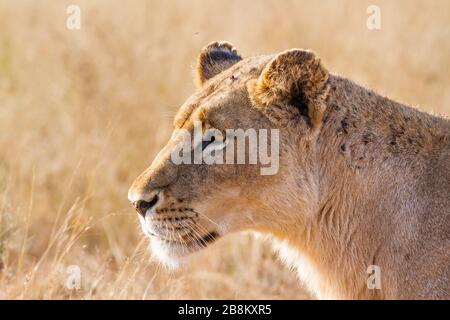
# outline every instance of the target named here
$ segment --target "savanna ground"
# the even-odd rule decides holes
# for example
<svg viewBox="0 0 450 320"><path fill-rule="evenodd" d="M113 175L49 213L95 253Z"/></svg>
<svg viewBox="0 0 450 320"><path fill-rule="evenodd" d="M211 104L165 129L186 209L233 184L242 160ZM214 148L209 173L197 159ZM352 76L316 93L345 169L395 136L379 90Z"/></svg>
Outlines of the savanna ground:
<svg viewBox="0 0 450 320"><path fill-rule="evenodd" d="M0 0L0 298L62 299L69 298L95 299L224 298L311 298L298 283L293 272L282 266L264 243L244 234L228 236L209 249L194 256L185 270L170 274L156 263L150 262L146 239L142 238L136 215L127 200L127 190L133 180L151 161L171 133L171 119L177 108L195 89L192 79L193 64L198 50L212 40L229 40L245 55L275 52L294 47L311 48L320 55L328 69L351 78L385 95L433 113L450 115L450 1L235 1L60 1ZM70 31L66 28L66 9L69 4L78 4L82 11L82 30ZM366 26L368 4L377 4L381 9L381 30L371 32ZM69 265L78 265L81 271L81 290L69 291L64 285Z"/></svg>

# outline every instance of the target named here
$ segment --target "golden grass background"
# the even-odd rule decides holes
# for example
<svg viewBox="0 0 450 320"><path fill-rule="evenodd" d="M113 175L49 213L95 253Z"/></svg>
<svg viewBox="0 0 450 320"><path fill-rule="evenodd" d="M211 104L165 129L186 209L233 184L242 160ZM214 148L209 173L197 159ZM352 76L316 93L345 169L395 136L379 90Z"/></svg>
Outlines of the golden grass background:
<svg viewBox="0 0 450 320"><path fill-rule="evenodd" d="M223 298L311 298L297 282L294 273L281 265L274 257L268 245L244 234L227 237L211 248L193 257L186 269L172 274L149 260L146 240L142 238L136 217L127 200L127 190L133 180L150 162L171 133L171 119L177 108L193 92L192 71L196 55L202 46L213 40L230 40L244 56L300 47L316 50L329 70L347 76L388 96L434 113L450 115L450 1L258 1L128 1L84 0L62 1L0 0L0 299L62 299L69 298L94 299ZM79 265L82 273L82 287L78 292L65 289L66 268L70 265ZM66 30L66 7L73 3L81 6L82 28L78 31ZM366 28L368 4L380 5L382 17L382 30L372 32Z"/></svg>

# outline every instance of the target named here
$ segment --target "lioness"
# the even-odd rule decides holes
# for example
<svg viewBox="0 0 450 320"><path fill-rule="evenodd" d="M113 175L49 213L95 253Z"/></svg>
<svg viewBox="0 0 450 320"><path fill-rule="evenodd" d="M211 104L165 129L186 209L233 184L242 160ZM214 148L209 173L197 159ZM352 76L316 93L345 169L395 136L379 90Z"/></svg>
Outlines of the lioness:
<svg viewBox="0 0 450 320"><path fill-rule="evenodd" d="M274 55L255 56L243 59L230 43L214 42L201 49L197 64L199 90L182 105L174 121L174 128L192 131L195 122L201 121L203 129L254 128L279 129L279 171L272 175L261 175L260 164L174 164L170 157L182 139L180 130L175 130L167 145L160 151L150 167L135 180L127 195L137 210L143 231L151 238L152 251L158 259L170 266L175 265L180 258L207 246L226 234L241 230L251 230L268 235L274 240L284 260L297 268L299 275L318 298L339 299L450 299L450 124L448 120L424 113L386 98L345 78L329 73L312 51L293 49ZM373 276L379 277L381 286L371 287L367 279ZM371 267L378 274L367 274ZM212 142L202 141L202 148Z"/></svg>

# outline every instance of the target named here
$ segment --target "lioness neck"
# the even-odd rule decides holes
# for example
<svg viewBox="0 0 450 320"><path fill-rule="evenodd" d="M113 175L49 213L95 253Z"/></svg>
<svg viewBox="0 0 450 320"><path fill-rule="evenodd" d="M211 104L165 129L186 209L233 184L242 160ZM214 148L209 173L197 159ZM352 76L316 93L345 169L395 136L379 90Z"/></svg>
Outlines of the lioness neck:
<svg viewBox="0 0 450 320"><path fill-rule="evenodd" d="M331 76L327 107L317 139L313 164L317 165L318 195L317 212L308 219L300 236L293 236L284 239L280 250L283 256L298 268L300 275L319 298L334 298L357 299L410 297L414 295L413 287L405 288L401 281L408 281L407 265L414 255L420 255L415 248L414 238L422 227L419 215L429 214L432 203L443 203L450 176L442 179L446 187L424 186L422 176L430 172L430 163L441 157L443 152L448 152L450 132L448 121L423 113L390 100L340 77ZM381 289L368 287L367 282L369 275L367 269L374 265L381 267ZM430 201L430 194L423 196L423 190L434 193L431 197L441 201ZM436 167L431 170L443 169Z"/></svg>

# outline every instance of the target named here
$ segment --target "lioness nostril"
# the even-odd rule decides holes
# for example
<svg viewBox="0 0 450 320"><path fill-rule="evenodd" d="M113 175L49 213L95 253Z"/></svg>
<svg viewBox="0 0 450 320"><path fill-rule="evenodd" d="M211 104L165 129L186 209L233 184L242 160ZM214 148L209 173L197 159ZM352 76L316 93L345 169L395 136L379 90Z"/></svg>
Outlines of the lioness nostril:
<svg viewBox="0 0 450 320"><path fill-rule="evenodd" d="M155 195L153 199L149 202L143 200L139 200L135 202L133 204L137 212L143 217L145 217L146 212L150 209L157 203L159 199L158 195Z"/></svg>

